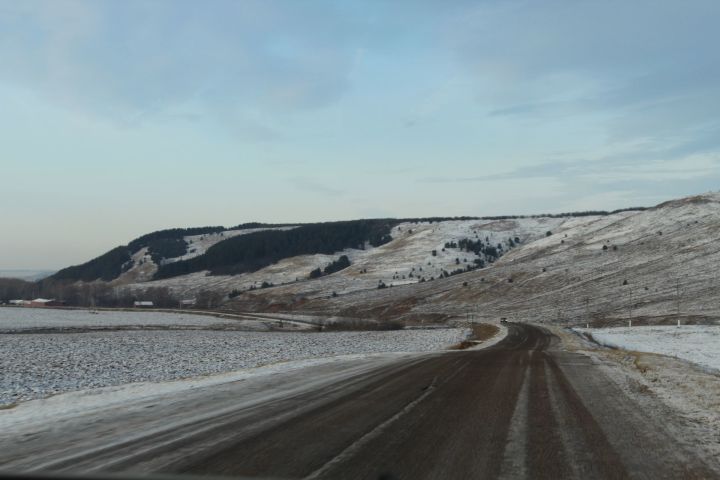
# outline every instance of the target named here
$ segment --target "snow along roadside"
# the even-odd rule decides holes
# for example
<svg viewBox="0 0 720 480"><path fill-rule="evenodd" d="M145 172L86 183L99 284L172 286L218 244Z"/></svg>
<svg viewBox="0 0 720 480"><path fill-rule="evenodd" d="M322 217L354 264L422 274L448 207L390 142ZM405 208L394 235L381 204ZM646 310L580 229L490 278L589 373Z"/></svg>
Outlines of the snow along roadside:
<svg viewBox="0 0 720 480"><path fill-rule="evenodd" d="M573 330L588 336L601 345L612 348L620 348L625 350L659 354L679 358L720 373L720 326L684 325L682 326L657 326L623 327L594 329L577 328Z"/></svg>
<svg viewBox="0 0 720 480"><path fill-rule="evenodd" d="M691 448L699 449L715 468L720 468L720 375L707 368L685 360L659 354L604 347L590 340L576 329L545 326L562 339L564 349L589 356L610 379L642 408L658 418L663 418L663 426L676 438Z"/></svg>
<svg viewBox="0 0 720 480"><path fill-rule="evenodd" d="M0 438L53 422L67 421L78 417L93 416L103 412L126 409L132 404L146 403L200 389L207 389L228 383L245 381L252 382L260 382L274 375L292 373L325 365L336 364L338 371L356 364L369 368L374 368L388 362L411 357L419 354L401 353L383 353L379 354L357 354L290 361L214 375L177 380L157 382L139 382L113 386L73 391L20 403L10 408L0 409Z"/></svg>

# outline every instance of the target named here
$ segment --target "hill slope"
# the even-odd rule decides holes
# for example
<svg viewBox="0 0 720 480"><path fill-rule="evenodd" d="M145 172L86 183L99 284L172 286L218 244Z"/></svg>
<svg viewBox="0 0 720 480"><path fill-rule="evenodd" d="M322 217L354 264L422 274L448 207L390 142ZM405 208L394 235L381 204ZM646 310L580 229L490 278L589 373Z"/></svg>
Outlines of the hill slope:
<svg viewBox="0 0 720 480"><path fill-rule="evenodd" d="M315 298L300 304L292 301L293 288L285 287L285 297L279 292L254 292L246 298L239 297L231 304L235 309L256 308L295 309L332 315L408 319L437 315L467 315L494 320L503 317L513 320L555 323L595 324L622 323L631 317L637 322L667 322L679 312L685 321L720 318L720 305L717 301L720 290L720 241L720 194L708 194L668 202L644 211L623 212L606 216L568 219L553 228L553 234L522 244L486 268L432 282L371 292L357 292L335 298Z"/></svg>
<svg viewBox="0 0 720 480"><path fill-rule="evenodd" d="M156 232L109 253L121 257L130 252L118 275L102 284L140 299L151 289L167 291L175 299L194 298L213 291L217 299L213 307L236 311L265 311L414 321L422 318L439 319L472 314L475 318L528 320L558 323L621 323L631 316L637 321L660 322L680 313L685 321L720 316L718 270L720 263L720 194L713 193L666 202L653 208L573 216L547 216L526 218L340 221L328 224L268 226L254 225L241 228L206 231L172 230L170 235ZM103 279L103 270L91 261L80 271L91 271L91 277ZM208 261L217 250L228 256L217 264ZM68 275L66 270L56 273L58 279ZM173 273L173 265L185 265ZM163 270L173 275L158 275Z"/></svg>
<svg viewBox="0 0 720 480"><path fill-rule="evenodd" d="M131 284L128 288L168 287L176 296L187 298L195 296L203 290L211 290L228 294L233 291L242 292L240 296L248 296L249 305L259 299L258 308L265 304L287 304L302 303L312 299L339 296L358 291L376 292L381 285L392 287L411 284L430 283L438 278L489 265L517 246L540 238L569 220L549 217L497 220L470 220L414 221L397 223L389 232L390 241L375 247L368 245L365 249L349 248L330 253L321 253L288 257L261 269L236 275L210 275L208 270L156 281ZM349 259L350 266L332 274L311 278L312 270L322 270L343 255ZM252 295L264 284L273 288L263 289L263 295ZM462 248L463 240L471 241Z"/></svg>

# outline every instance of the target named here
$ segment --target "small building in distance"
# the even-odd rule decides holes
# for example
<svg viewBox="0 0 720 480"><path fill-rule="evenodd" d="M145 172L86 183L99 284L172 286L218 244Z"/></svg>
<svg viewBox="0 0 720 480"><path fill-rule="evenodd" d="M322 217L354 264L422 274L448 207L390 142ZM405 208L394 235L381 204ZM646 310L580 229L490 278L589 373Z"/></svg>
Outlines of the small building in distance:
<svg viewBox="0 0 720 480"><path fill-rule="evenodd" d="M28 301L20 299L12 299L14 300L9 300L8 303L9 305L20 306L24 306Z"/></svg>
<svg viewBox="0 0 720 480"><path fill-rule="evenodd" d="M139 308L150 308L154 306L154 303L151 301L134 301L134 307Z"/></svg>
<svg viewBox="0 0 720 480"><path fill-rule="evenodd" d="M53 299L38 298L24 303L24 305L35 308L53 307L64 306L66 302Z"/></svg>

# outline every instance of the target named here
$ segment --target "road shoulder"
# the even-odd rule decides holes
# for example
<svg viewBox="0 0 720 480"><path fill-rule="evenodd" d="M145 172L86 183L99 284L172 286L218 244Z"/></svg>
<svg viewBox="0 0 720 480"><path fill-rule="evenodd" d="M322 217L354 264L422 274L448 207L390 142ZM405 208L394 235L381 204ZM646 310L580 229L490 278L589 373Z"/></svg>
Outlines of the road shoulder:
<svg viewBox="0 0 720 480"><path fill-rule="evenodd" d="M688 448L699 453L715 471L720 471L720 388L720 376L689 362L662 355L602 347L565 328L545 326L561 340L557 348L587 356L626 395L634 401L653 418L661 419L664 428Z"/></svg>

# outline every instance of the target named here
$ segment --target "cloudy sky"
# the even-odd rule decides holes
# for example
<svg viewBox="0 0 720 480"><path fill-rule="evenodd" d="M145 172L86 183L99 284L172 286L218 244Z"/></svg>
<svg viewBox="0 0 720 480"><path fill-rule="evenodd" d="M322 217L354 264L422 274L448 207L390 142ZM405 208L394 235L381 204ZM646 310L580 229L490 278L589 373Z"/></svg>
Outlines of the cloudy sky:
<svg viewBox="0 0 720 480"><path fill-rule="evenodd" d="M720 3L714 0L552 1L269 1L0 0L0 268L57 268L84 261L146 232L175 226L232 225L249 221L305 221L400 216L519 214L651 205L670 198L717 189L720 178Z"/></svg>

